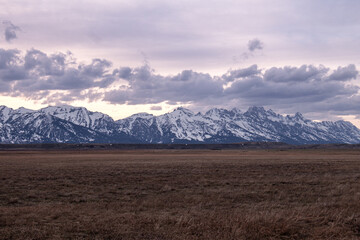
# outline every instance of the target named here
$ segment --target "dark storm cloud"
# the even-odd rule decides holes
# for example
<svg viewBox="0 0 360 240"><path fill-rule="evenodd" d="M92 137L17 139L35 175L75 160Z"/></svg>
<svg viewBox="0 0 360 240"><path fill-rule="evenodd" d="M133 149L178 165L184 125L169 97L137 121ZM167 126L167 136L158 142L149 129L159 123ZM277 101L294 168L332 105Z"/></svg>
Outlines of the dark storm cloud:
<svg viewBox="0 0 360 240"><path fill-rule="evenodd" d="M3 21L3 25L5 26L4 36L6 41L9 42L12 40L17 38L17 34L16 32L20 30L20 27L19 27L15 25L10 21Z"/></svg>
<svg viewBox="0 0 360 240"><path fill-rule="evenodd" d="M263 43L258 39L252 39L254 40L250 40L248 43L248 49L250 52L254 52L255 50L259 50L263 49Z"/></svg>

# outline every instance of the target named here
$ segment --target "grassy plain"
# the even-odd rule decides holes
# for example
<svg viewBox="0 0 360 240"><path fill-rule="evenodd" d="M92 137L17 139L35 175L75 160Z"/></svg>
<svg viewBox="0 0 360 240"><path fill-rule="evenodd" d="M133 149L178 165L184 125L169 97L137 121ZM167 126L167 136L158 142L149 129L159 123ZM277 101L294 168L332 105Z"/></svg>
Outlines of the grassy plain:
<svg viewBox="0 0 360 240"><path fill-rule="evenodd" d="M0 239L360 239L360 150L153 150L140 150L100 151L0 151Z"/></svg>

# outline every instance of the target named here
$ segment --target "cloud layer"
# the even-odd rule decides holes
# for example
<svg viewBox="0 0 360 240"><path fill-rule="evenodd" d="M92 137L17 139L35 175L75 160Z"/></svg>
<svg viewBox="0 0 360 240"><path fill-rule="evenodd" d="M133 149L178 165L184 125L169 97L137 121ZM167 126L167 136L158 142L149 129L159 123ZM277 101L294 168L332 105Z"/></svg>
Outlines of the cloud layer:
<svg viewBox="0 0 360 240"><path fill-rule="evenodd" d="M143 104L157 104L161 103L174 104L189 104L196 107L228 106L246 107L250 105L260 105L288 111L317 112L333 112L351 114L357 114L360 109L360 100L359 87L356 83L359 74L354 64L339 67L333 70L323 66L303 65L299 67L284 66L261 69L256 65L252 65L246 68L231 69L221 76L216 76L191 70L184 70L175 75L162 75L155 72L148 64L138 67L113 67L110 61L103 59L94 59L89 63L78 62L70 52L64 53L47 54L37 49L32 49L23 54L17 49L0 49L0 91L3 95L20 96L49 103L69 103L75 100L87 99L89 101L100 100L115 104L126 104L130 105Z"/></svg>
<svg viewBox="0 0 360 240"><path fill-rule="evenodd" d="M82 97L81 91L88 90L95 88L106 88L116 80L116 74L110 68L112 64L108 61L103 59L94 59L88 64L78 63L73 57L71 52L65 53L58 53L49 55L39 50L34 49L28 50L24 56L20 51L16 49L5 50L0 48L0 80L1 84L0 91L1 93L13 96L24 96L33 99L42 100L51 102L54 96L60 97L64 101L69 101L78 99ZM54 91L66 91L66 93L53 95Z"/></svg>
<svg viewBox="0 0 360 240"><path fill-rule="evenodd" d="M206 1L202 0L186 1L144 0L120 1L87 1L85 5L83 1L58 0L54 1L32 0L33 1L18 0L14 1L1 1L1 19L8 19L23 29L20 41L15 41L14 36L20 34L9 24L7 37L15 42L18 48L24 51L30 47L34 47L38 49L71 50L81 55L82 60L100 55L122 65L129 64L133 66L142 59L140 52L144 52L151 60L152 66L174 74L184 69L200 69L205 72L220 73L230 66L235 67L238 62L249 64L255 63L270 68L275 64L279 66L290 64L298 66L304 63L324 64L328 66L355 64L359 67L360 51L360 16L358 12L360 1L356 0L337 1L333 0L304 0L298 1L278 0L269 2L268 0L242 0ZM250 52L255 51L254 56L246 58L240 54ZM261 55L257 53L262 46Z"/></svg>

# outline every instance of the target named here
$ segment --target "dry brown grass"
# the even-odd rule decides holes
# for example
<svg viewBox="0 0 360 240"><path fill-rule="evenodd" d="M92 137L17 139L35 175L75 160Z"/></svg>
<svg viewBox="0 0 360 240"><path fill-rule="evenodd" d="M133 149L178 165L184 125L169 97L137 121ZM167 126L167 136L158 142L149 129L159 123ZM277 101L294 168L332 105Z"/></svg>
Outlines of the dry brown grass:
<svg viewBox="0 0 360 240"><path fill-rule="evenodd" d="M275 150L243 151L229 150L216 151L206 150L138 150L134 151L50 151L28 152L22 151L0 152L0 239L360 239L360 151L346 150L291 150L283 151Z"/></svg>

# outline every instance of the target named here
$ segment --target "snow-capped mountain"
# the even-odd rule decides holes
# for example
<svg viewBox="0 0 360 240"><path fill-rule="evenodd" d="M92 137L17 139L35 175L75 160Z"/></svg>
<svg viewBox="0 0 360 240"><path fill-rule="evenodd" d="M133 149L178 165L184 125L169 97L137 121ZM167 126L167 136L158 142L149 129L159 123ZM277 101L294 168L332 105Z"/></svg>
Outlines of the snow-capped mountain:
<svg viewBox="0 0 360 240"><path fill-rule="evenodd" d="M360 130L349 122L341 121L331 122L327 121L323 122L315 122L304 118L301 113L297 113L293 116L284 116L277 114L271 110L266 110L262 107L250 107L245 113L237 108L230 110L213 108L208 111L204 114L198 113L196 114L189 110L184 108L177 108L172 112L159 116L155 116L148 114L136 114L127 118L116 121L119 125L119 130L145 142L156 143L185 143L189 142L204 143L225 143L245 141L262 141L283 142L295 144L322 143L360 143Z"/></svg>
<svg viewBox="0 0 360 240"><path fill-rule="evenodd" d="M230 110L214 108L204 113L195 113L188 109L180 107L171 112L158 116L146 113L139 113L123 119L115 121L108 115L98 112L92 112L83 107L61 106L44 108L37 111L21 108L15 110L4 106L0 106L0 143L39 143L43 142L50 143L60 142L69 143L205 143L227 143L247 141L260 141L283 142L295 144L324 143L360 143L360 130L349 122L343 121L329 122L331 121L317 122L306 119L300 113L284 116L276 113L271 110L266 110L262 107L251 107L245 112L235 108Z"/></svg>
<svg viewBox="0 0 360 240"><path fill-rule="evenodd" d="M136 142L133 138L116 130L117 124L108 116L103 114L91 112L85 109L81 108L65 106L59 107L51 107L45 108L35 111L22 108L15 110L4 106L0 106L0 142L3 143L92 143L131 142Z"/></svg>
<svg viewBox="0 0 360 240"><path fill-rule="evenodd" d="M21 114L17 114L15 109L3 124L3 131L1 135L1 142L12 143L42 142L62 142L68 139L78 142L83 142L99 140L99 137L97 133L88 129L72 123L41 112L28 112Z"/></svg>
<svg viewBox="0 0 360 240"><path fill-rule="evenodd" d="M93 130L108 134L113 133L113 130L116 129L115 123L113 119L109 116L105 114L98 112L92 112L83 107L76 107L64 105L65 106L51 106L38 110L40 111L56 117L70 122L77 125L92 129Z"/></svg>

